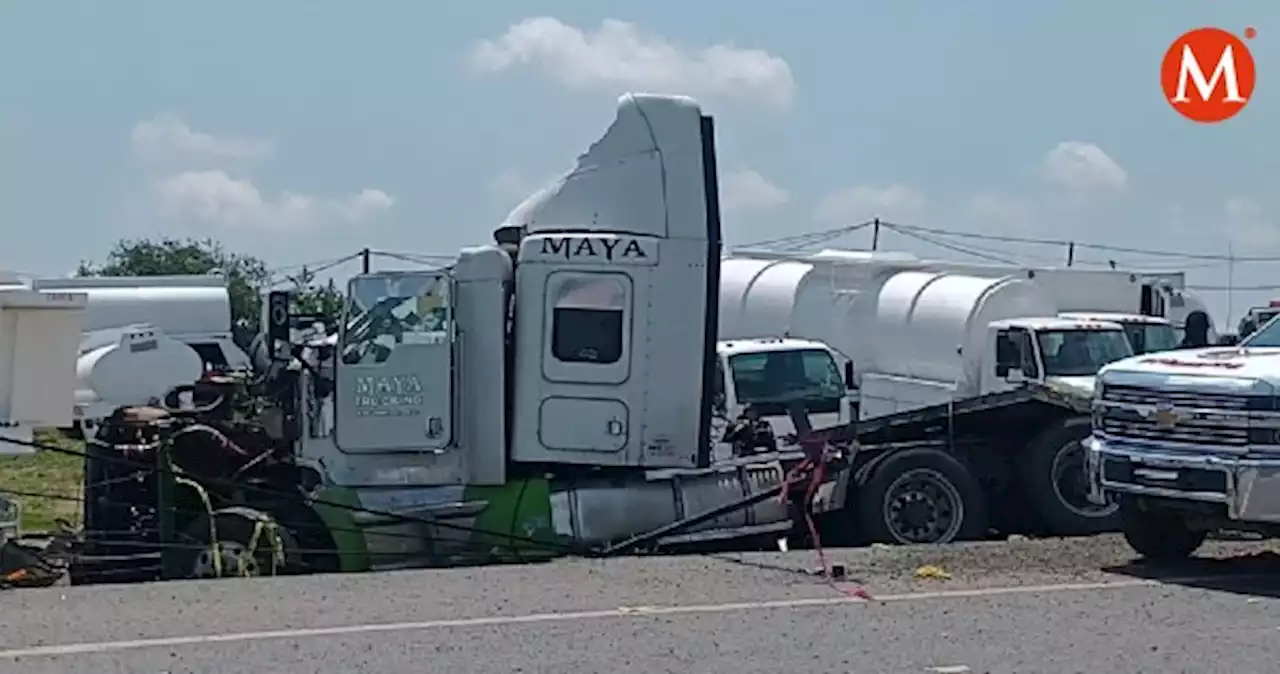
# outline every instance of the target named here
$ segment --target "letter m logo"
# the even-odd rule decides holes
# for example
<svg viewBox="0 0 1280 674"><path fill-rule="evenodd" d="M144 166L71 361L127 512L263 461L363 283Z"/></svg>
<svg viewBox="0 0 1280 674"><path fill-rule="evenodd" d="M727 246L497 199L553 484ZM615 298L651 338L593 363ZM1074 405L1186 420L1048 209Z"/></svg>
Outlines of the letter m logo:
<svg viewBox="0 0 1280 674"><path fill-rule="evenodd" d="M1241 96L1239 79L1233 47L1228 44L1223 50L1212 72L1212 77L1207 79L1195 52L1190 44L1184 44L1179 70L1179 77L1177 91L1171 103L1185 103L1191 100L1188 96L1188 85L1193 83L1201 101L1210 102L1220 82L1224 85L1224 95L1219 101L1234 103L1244 103L1248 100Z"/></svg>
<svg viewBox="0 0 1280 674"><path fill-rule="evenodd" d="M1187 118L1200 123L1214 123L1223 121L1238 114L1248 102L1252 94L1256 78L1255 64L1251 52L1242 40L1229 32L1215 28L1200 28L1182 35L1168 48L1162 64L1161 83L1167 100L1174 109ZM1246 30L1246 36L1253 36Z"/></svg>

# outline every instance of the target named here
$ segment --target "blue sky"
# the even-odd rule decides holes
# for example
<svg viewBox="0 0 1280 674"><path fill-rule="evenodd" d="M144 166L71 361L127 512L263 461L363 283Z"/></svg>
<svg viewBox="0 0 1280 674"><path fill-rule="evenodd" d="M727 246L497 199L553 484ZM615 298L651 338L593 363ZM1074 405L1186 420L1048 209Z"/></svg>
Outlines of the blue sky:
<svg viewBox="0 0 1280 674"><path fill-rule="evenodd" d="M83 258L99 258L119 237L208 235L278 266L337 257L362 247L437 254L482 241L523 194L564 168L609 123L616 94L635 89L691 94L718 117L726 236L738 244L849 224L876 215L908 225L1212 254L1280 255L1280 129L1276 107L1280 5L1249 0L1215 4L1178 0L1155 3L940 1L737 3L696 3L685 1L512 3L340 2L329 0L113 2L8 0L0 8L0 216L5 236L0 266L37 274L63 274ZM1242 115L1216 127L1192 124L1173 112L1159 91L1159 61L1176 35L1203 24L1260 31L1250 44L1260 75L1254 96ZM1280 285L1280 264L1161 258L1081 250L1082 263L1114 259L1130 267L1187 270L1196 285ZM949 240L1027 262L1061 262L1062 247ZM882 246L958 260L966 256L888 232ZM1233 310L1280 295L1279 290L1234 293ZM1227 311L1226 293L1203 293L1219 317ZM865 231L835 242L852 247L868 243Z"/></svg>

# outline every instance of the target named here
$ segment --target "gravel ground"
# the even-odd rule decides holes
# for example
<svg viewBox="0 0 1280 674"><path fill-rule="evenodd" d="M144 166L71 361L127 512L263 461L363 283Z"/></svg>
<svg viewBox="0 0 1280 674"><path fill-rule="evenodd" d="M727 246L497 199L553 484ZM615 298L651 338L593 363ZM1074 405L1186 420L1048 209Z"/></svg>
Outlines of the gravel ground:
<svg viewBox="0 0 1280 674"><path fill-rule="evenodd" d="M1116 536L958 545L931 548L875 548L830 551L832 560L847 567L846 590L861 584L875 599L857 602L804 571L815 563L812 552L562 561L540 565L374 574L63 588L5 593L0 620L0 672L46 673L173 672L554 672L775 672L801 665L812 672L1146 672L1268 671L1273 668L1269 647L1280 619L1280 560L1264 543L1216 542L1206 545L1202 559L1156 577L1131 564L1132 555ZM917 577L925 564L949 577Z"/></svg>

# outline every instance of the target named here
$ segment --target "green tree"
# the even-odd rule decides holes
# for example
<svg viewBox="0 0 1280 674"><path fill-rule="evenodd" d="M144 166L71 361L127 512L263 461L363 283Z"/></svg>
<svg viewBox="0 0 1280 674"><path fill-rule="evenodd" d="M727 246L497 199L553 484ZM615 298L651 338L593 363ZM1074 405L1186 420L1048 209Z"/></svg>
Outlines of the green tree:
<svg viewBox="0 0 1280 674"><path fill-rule="evenodd" d="M82 260L77 271L78 276L111 276L222 275L228 280L234 334L236 340L244 349L259 329L261 313L261 290L269 283L270 275L264 262L259 258L227 251L221 244L211 240L177 239L164 238L159 240L143 239L127 239L119 241L111 250L102 264Z"/></svg>
<svg viewBox="0 0 1280 674"><path fill-rule="evenodd" d="M326 284L316 284L315 275L304 268L300 273L289 278L294 287L293 292L294 298L293 307L295 312L302 314L318 314L323 316L331 329L336 329L340 318L345 308L346 298L331 278Z"/></svg>

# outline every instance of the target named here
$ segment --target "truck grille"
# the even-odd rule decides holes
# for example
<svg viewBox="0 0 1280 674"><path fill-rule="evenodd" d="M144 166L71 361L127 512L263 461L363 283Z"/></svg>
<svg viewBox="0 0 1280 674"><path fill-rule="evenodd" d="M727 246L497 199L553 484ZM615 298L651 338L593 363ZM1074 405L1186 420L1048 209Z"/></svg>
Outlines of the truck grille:
<svg viewBox="0 0 1280 674"><path fill-rule="evenodd" d="M1102 410L1099 427L1108 436L1145 441L1159 441L1242 447L1250 443L1248 412L1251 400L1250 396L1150 389L1134 386L1109 385L1104 388L1102 400L1108 404ZM1163 417L1155 411L1161 409L1168 410L1172 405L1177 419L1171 422L1168 416Z"/></svg>
<svg viewBox="0 0 1280 674"><path fill-rule="evenodd" d="M1249 407L1250 397L1241 395L1170 391L1151 389L1135 386L1107 385L1104 390L1103 400L1138 405L1148 405L1171 404L1177 407L1222 410L1244 410Z"/></svg>

